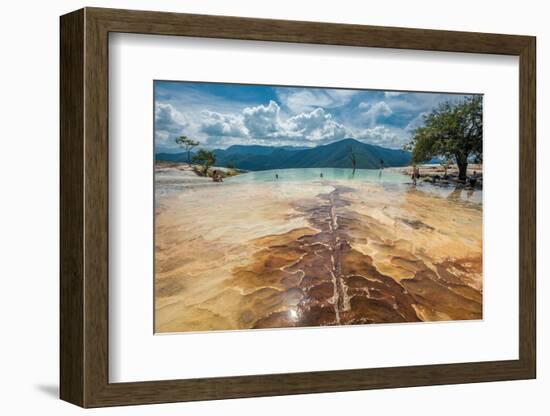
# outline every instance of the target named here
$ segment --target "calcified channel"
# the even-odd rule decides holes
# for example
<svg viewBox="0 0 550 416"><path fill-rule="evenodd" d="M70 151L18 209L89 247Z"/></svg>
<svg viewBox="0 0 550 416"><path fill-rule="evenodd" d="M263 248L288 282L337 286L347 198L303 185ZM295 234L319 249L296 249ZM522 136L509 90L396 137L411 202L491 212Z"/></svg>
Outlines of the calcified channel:
<svg viewBox="0 0 550 416"><path fill-rule="evenodd" d="M157 196L155 270L155 319L157 332L173 332L429 321L482 319L482 212L480 202L469 202L465 191L438 193L415 189L408 185L319 180L305 183L238 183L194 188Z"/></svg>

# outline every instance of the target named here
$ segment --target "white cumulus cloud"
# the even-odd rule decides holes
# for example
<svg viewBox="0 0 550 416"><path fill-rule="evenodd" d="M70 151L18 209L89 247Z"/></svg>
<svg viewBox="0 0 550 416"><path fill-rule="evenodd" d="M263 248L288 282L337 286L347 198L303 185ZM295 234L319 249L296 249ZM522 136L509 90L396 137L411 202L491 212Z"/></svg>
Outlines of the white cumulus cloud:
<svg viewBox="0 0 550 416"><path fill-rule="evenodd" d="M271 144L288 143L310 144L322 142L329 142L351 136L352 132L344 125L335 120L332 115L324 109L319 107L312 110L303 112L286 119L282 117L279 104L272 100L268 103L244 108L239 114L222 114L210 111L203 111L201 120L200 131L208 135L208 144L219 143L221 137L227 138L227 143L236 141L228 139L245 138L250 142Z"/></svg>
<svg viewBox="0 0 550 416"><path fill-rule="evenodd" d="M288 129L296 135L306 138L311 141L331 141L349 137L350 131L343 124L339 123L332 118L332 115L321 108L316 108L315 110L297 115L290 118L287 123Z"/></svg>
<svg viewBox="0 0 550 416"><path fill-rule="evenodd" d="M354 138L364 142L390 148L400 148L409 141L409 136L402 129L394 129L384 126L375 126L375 127L364 129L359 131L354 134Z"/></svg>
<svg viewBox="0 0 550 416"><path fill-rule="evenodd" d="M250 136L260 139L274 137L278 137L281 130L280 115L280 107L275 101L271 100L268 105L260 105L253 107L248 107L244 109L242 115L244 124L248 130Z"/></svg>
<svg viewBox="0 0 550 416"><path fill-rule="evenodd" d="M318 107L327 108L333 108L343 106L349 103L352 98L361 91L356 90L334 89L294 89L290 90L285 88L278 88L277 95L281 103L295 113L299 113L313 110Z"/></svg>
<svg viewBox="0 0 550 416"><path fill-rule="evenodd" d="M423 113L421 113L404 128L399 128L380 124L380 120L393 114L392 108L385 101L363 102L354 108L361 108L360 114L361 124L366 127L354 126L337 119L328 109L320 106L296 113L290 117L284 113L279 104L273 99L267 103L246 107L231 113L225 113L208 110L203 110L198 113L185 115L167 103L157 103L155 111L156 129L155 133L156 143L168 147L175 147L174 138L181 134L187 134L199 140L209 147L225 147L235 144L296 145L311 146L329 143L350 137L364 142L391 148L400 148L409 141L411 130L420 123ZM336 90L330 92L345 97L346 90ZM188 122L191 117L193 122Z"/></svg>
<svg viewBox="0 0 550 416"><path fill-rule="evenodd" d="M188 125L188 122L185 116L177 110L170 104L166 103L157 103L155 110L155 114L156 130L179 133L184 127Z"/></svg>
<svg viewBox="0 0 550 416"><path fill-rule="evenodd" d="M163 145L170 146L174 138L182 134L189 123L185 116L170 104L166 103L157 103L155 107L155 142Z"/></svg>
<svg viewBox="0 0 550 416"><path fill-rule="evenodd" d="M405 127L405 131L410 132L412 132L419 127L423 126L424 124L424 117L429 113L427 112L421 112L423 113L419 113L416 117L409 121L409 122Z"/></svg>
<svg viewBox="0 0 550 416"><path fill-rule="evenodd" d="M222 114L206 110L201 113L202 116L201 131L210 136L221 137L248 137L248 132L241 118L230 114Z"/></svg>
<svg viewBox="0 0 550 416"><path fill-rule="evenodd" d="M393 112L389 105L385 101L380 101L374 104L366 106L367 110L363 114L368 125L372 126L376 124L379 118L387 117L391 115ZM358 106L361 107L361 104Z"/></svg>

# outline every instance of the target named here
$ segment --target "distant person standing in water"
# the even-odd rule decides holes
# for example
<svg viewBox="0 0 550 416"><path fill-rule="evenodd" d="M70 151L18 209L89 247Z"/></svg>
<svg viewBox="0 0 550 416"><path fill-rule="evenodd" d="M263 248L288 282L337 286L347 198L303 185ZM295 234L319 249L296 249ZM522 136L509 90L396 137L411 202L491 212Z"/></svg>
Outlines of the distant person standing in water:
<svg viewBox="0 0 550 416"><path fill-rule="evenodd" d="M277 173L275 175L276 180L277 179L279 178L279 177Z"/></svg>
<svg viewBox="0 0 550 416"><path fill-rule="evenodd" d="M476 186L478 176L476 171L473 171L473 175L469 178L469 183L472 188Z"/></svg>
<svg viewBox="0 0 550 416"><path fill-rule="evenodd" d="M384 169L384 160L381 159L380 162L380 168L381 170Z"/></svg>
<svg viewBox="0 0 550 416"><path fill-rule="evenodd" d="M323 178L323 174L321 171L320 176L320 178Z"/></svg>

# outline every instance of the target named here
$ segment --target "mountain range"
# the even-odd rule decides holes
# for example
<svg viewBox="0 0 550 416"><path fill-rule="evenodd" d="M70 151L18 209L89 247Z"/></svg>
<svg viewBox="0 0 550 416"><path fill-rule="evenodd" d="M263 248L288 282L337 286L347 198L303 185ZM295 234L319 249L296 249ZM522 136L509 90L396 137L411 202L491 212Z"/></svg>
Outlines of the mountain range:
<svg viewBox="0 0 550 416"><path fill-rule="evenodd" d="M255 145L234 145L224 149L217 149L213 151L216 156L216 166L224 166L253 171L292 168L320 168L324 167L345 168L352 168L352 163L350 157L350 151L354 154L356 162L356 169L378 169L383 161L385 167L396 166L404 166L409 164L411 159L410 152L363 143L354 139L348 138L332 143L312 148L286 146L278 147ZM181 162L187 162L188 158L187 153L156 153L156 161Z"/></svg>

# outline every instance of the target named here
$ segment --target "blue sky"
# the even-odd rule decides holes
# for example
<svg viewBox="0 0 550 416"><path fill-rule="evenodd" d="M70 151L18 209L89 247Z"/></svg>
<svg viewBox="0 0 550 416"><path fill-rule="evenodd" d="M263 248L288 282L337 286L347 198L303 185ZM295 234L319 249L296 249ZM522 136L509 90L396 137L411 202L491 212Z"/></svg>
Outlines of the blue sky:
<svg viewBox="0 0 550 416"><path fill-rule="evenodd" d="M429 112L440 103L446 101L458 101L464 99L464 94L417 93L391 91L269 86L214 83L155 81L155 152L177 152L182 150L175 144L175 138L184 135L197 139L204 148L225 148L237 144L256 144L274 146L302 146L313 147L351 137L364 142L391 148L400 148L409 141L413 130L422 124L423 115Z"/></svg>

